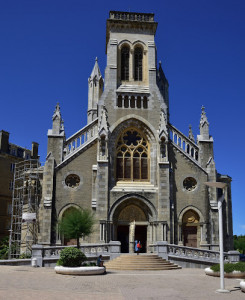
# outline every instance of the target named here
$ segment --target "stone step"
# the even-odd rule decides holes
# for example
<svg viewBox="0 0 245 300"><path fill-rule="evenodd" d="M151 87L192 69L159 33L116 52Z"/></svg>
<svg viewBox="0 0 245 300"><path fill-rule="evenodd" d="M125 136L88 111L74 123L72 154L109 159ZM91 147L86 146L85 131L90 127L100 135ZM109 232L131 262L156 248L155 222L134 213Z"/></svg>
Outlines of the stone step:
<svg viewBox="0 0 245 300"><path fill-rule="evenodd" d="M132 263L136 263L141 264L139 263L153 264L151 263L158 264L168 264L171 262L167 261L162 261L158 260L160 261L152 260L154 261L146 260L137 260L139 261L133 260L118 260L114 262L119 263L128 263L126 264Z"/></svg>
<svg viewBox="0 0 245 300"><path fill-rule="evenodd" d="M143 270L147 271L148 269L148 271L163 270L170 270L181 269L181 267L179 266L175 266L177 267L173 266L168 268L160 267L151 267L147 268L142 266L143 267L138 267L138 268L134 266L130 267L108 267L106 266L107 269L114 270Z"/></svg>
<svg viewBox="0 0 245 300"><path fill-rule="evenodd" d="M179 266L159 257L157 255L153 255L143 254L139 255L131 254L133 255L126 254L124 254L111 261L106 262L105 265L107 269L130 270L165 270L178 269L182 267L179 267Z"/></svg>

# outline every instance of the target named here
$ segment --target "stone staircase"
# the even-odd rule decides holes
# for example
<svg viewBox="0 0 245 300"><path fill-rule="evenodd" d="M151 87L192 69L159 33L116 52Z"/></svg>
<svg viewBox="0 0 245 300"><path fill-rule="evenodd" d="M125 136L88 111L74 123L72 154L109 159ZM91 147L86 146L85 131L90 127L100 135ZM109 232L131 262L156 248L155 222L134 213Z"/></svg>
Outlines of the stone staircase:
<svg viewBox="0 0 245 300"><path fill-rule="evenodd" d="M164 270L181 269L181 267L177 265L163 259L156 255L146 254L139 254L141 255L133 254L123 254L115 259L107 262L103 265L105 265L107 269L124 270Z"/></svg>

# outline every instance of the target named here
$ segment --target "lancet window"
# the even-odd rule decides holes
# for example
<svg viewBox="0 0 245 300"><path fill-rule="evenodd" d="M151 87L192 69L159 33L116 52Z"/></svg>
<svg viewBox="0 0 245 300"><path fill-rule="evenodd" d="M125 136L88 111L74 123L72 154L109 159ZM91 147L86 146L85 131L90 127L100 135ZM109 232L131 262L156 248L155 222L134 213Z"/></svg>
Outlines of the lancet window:
<svg viewBox="0 0 245 300"><path fill-rule="evenodd" d="M125 80L125 81L129 80L129 48L126 46L124 46L121 51L121 80Z"/></svg>
<svg viewBox="0 0 245 300"><path fill-rule="evenodd" d="M134 55L134 77L135 81L142 81L142 64L143 56L142 49L139 47L138 46L135 50Z"/></svg>
<svg viewBox="0 0 245 300"><path fill-rule="evenodd" d="M124 131L119 138L117 142L116 149L116 174L117 180L134 181L148 181L149 179L148 170L149 172L149 145L145 137L136 129L131 128Z"/></svg>

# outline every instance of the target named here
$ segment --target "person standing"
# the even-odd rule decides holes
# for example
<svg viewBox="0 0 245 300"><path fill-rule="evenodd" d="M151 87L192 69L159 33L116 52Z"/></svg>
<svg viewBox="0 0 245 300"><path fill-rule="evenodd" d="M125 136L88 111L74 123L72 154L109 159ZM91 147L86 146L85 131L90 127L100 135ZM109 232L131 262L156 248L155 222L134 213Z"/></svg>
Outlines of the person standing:
<svg viewBox="0 0 245 300"><path fill-rule="evenodd" d="M137 248L138 250L137 255L139 255L140 249L141 251L142 246L140 241L139 240L137 244Z"/></svg>
<svg viewBox="0 0 245 300"><path fill-rule="evenodd" d="M135 253L139 254L138 253L138 240L135 240Z"/></svg>

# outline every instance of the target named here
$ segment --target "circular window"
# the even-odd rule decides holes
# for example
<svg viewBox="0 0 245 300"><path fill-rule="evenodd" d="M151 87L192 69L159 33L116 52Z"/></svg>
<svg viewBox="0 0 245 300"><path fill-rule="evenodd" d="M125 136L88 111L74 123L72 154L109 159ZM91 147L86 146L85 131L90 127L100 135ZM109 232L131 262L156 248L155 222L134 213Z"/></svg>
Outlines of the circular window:
<svg viewBox="0 0 245 300"><path fill-rule="evenodd" d="M65 184L69 187L74 188L78 186L79 186L80 180L79 176L74 174L71 174L67 176L65 180Z"/></svg>
<svg viewBox="0 0 245 300"><path fill-rule="evenodd" d="M188 177L183 181L183 185L184 187L187 191L191 191L195 189L197 185L197 181L192 177Z"/></svg>

